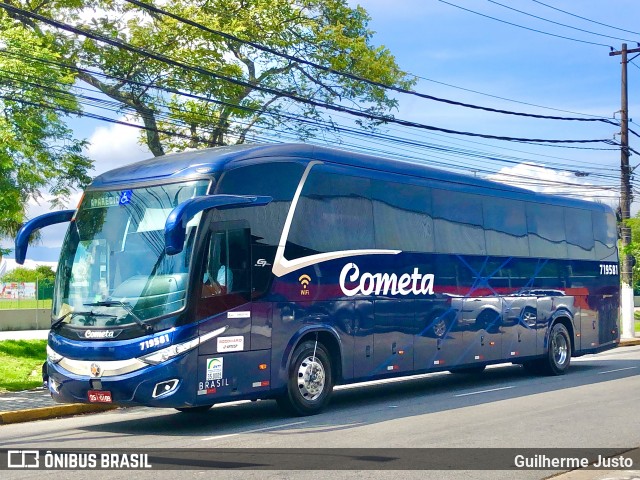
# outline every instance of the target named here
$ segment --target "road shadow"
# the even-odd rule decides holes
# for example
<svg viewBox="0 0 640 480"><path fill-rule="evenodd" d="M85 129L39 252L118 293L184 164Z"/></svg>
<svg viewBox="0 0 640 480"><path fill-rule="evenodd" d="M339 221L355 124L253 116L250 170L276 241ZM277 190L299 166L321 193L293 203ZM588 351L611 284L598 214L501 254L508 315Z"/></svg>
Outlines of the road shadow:
<svg viewBox="0 0 640 480"><path fill-rule="evenodd" d="M348 429L364 424L372 424L400 418L448 411L491 402L511 399L634 377L640 375L640 360L611 358L603 359L594 356L582 361L574 361L566 375L554 377L529 375L520 365L500 365L479 374L452 374L445 372L402 378L380 383L342 387L335 391L330 404L323 413L312 417L293 418L282 413L273 400L218 405L206 413L182 413L172 410L164 410L136 408L102 414L100 424L81 426L77 430L96 433L95 440L106 440L105 434L112 434L111 438L134 435L177 437L213 437L245 431L268 429L269 433L281 435L324 432ZM53 440L61 448L65 443L78 441L77 434L66 435L58 432L50 435L39 435L35 438L24 437L15 443L43 444L50 445ZM122 416L122 412L149 412L147 417ZM81 439L89 440L84 434Z"/></svg>

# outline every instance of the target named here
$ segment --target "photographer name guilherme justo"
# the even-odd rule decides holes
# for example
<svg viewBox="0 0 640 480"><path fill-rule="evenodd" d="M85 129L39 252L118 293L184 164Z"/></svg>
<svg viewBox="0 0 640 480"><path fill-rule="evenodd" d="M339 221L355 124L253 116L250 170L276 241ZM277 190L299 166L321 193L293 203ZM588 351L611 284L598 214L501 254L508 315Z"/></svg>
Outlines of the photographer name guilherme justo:
<svg viewBox="0 0 640 480"><path fill-rule="evenodd" d="M621 455L616 457L605 457L598 455L595 462L585 457L552 457L540 454L529 457L522 455L516 455L514 460L516 468L541 469L571 469L584 468L607 469L628 469L632 468L634 464L633 459L625 457Z"/></svg>

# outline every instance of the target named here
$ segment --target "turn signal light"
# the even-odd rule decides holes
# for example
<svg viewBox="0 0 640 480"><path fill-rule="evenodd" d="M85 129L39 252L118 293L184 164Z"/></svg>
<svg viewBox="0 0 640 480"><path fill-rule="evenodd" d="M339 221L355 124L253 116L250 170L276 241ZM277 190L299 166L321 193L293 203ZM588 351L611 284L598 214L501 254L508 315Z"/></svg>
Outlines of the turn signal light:
<svg viewBox="0 0 640 480"><path fill-rule="evenodd" d="M267 364L260 364L259 367L260 370L266 370L267 368Z"/></svg>

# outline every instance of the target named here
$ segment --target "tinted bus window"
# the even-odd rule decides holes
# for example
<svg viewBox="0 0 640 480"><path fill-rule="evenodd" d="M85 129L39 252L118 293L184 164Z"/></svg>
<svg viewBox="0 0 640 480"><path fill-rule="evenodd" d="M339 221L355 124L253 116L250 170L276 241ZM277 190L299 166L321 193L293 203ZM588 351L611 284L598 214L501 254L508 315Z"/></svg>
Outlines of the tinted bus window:
<svg viewBox="0 0 640 480"><path fill-rule="evenodd" d="M442 253L452 253L482 255L486 253L482 214L482 198L476 195L433 189L433 217L435 237L435 250Z"/></svg>
<svg viewBox="0 0 640 480"><path fill-rule="evenodd" d="M565 209L565 220L568 257L572 259L586 259L591 260L595 259L595 246L591 211L569 208Z"/></svg>
<svg viewBox="0 0 640 480"><path fill-rule="evenodd" d="M593 226L595 241L596 260L617 260L616 250L617 232L616 220L613 214L602 212L592 212Z"/></svg>
<svg viewBox="0 0 640 480"><path fill-rule="evenodd" d="M567 249L565 233L564 210L562 207L531 203L526 206L529 237L530 253L532 257L549 258L567 258Z"/></svg>
<svg viewBox="0 0 640 480"><path fill-rule="evenodd" d="M413 185L372 180L371 185L375 231L375 242L377 248L386 249L397 249L405 251L426 252L432 252L434 248L433 221L431 215L431 192L429 188Z"/></svg>
<svg viewBox="0 0 640 480"><path fill-rule="evenodd" d="M368 179L328 172L325 167L314 167L306 181L295 211L285 251L285 258L292 259L313 254L344 250L375 248L373 225L372 203L369 197L370 183Z"/></svg>
<svg viewBox="0 0 640 480"><path fill-rule="evenodd" d="M491 197L484 197L482 203L487 251L488 255L505 256L529 256L529 244L527 234L527 229L525 204L520 201Z"/></svg>
<svg viewBox="0 0 640 480"><path fill-rule="evenodd" d="M215 193L222 194L251 195L267 195L273 197L274 201L292 200L296 189L298 185L305 167L301 164L292 162L272 162L245 166L224 172L219 182Z"/></svg>
<svg viewBox="0 0 640 480"><path fill-rule="evenodd" d="M256 208L245 208L215 211L214 221L233 220L247 220L251 227L252 235L256 242L274 246L278 244L295 191L300 181L305 167L301 164L290 162L275 162L241 167L225 172L219 182L216 193L221 194L252 195L265 195L270 196L274 199L268 206Z"/></svg>

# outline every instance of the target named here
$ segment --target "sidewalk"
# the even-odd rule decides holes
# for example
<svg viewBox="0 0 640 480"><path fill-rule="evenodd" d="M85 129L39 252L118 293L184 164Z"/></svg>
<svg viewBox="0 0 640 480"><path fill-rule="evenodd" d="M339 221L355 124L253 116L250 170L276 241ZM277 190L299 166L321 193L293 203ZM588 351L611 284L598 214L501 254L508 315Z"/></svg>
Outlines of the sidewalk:
<svg viewBox="0 0 640 480"><path fill-rule="evenodd" d="M0 331L0 341L7 340L33 340L42 339L46 340L48 337L49 329L44 330L35 330L13 331Z"/></svg>

